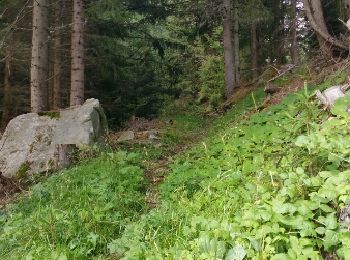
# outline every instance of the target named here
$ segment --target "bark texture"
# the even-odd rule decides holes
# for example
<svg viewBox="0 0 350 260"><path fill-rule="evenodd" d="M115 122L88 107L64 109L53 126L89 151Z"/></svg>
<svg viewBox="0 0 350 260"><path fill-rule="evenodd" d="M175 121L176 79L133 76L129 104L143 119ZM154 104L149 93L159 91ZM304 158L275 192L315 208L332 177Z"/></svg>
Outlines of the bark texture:
<svg viewBox="0 0 350 260"><path fill-rule="evenodd" d="M345 22L350 19L350 0L344 0L344 20Z"/></svg>
<svg viewBox="0 0 350 260"><path fill-rule="evenodd" d="M270 0L272 4L273 20L273 25L272 46L271 45L272 49L273 56L271 57L273 62L274 61L278 64L283 64L285 55L284 50L284 29L285 31L284 22L284 12L283 8L284 8L283 0Z"/></svg>
<svg viewBox="0 0 350 260"><path fill-rule="evenodd" d="M297 0L291 0L291 53L292 63L294 64L298 64L298 53L297 34L297 25L298 27L297 20L297 5Z"/></svg>
<svg viewBox="0 0 350 260"><path fill-rule="evenodd" d="M5 128L7 124L10 119L11 113L11 106L12 106L11 102L12 98L12 90L11 83L12 67L11 61L12 53L11 48L8 44L5 48L5 56L4 77L4 97L3 110L1 124L1 128Z"/></svg>
<svg viewBox="0 0 350 260"><path fill-rule="evenodd" d="M31 112L39 112L43 111L48 110L48 68L49 60L48 62L49 51L48 36L49 38L48 26L48 22L49 14L48 10L49 0L33 0L33 23L32 46L31 69Z"/></svg>
<svg viewBox="0 0 350 260"><path fill-rule="evenodd" d="M234 12L233 16L234 22L234 48L235 74L235 84L236 86L240 85L240 54L239 35L239 21L238 4L238 0L234 0Z"/></svg>
<svg viewBox="0 0 350 260"><path fill-rule="evenodd" d="M231 10L231 1L229 0L223 0L223 20L224 34L223 38L224 46L224 52L225 74L225 89L226 97L230 97L232 95L235 83L235 79L234 58L234 54L232 41Z"/></svg>
<svg viewBox="0 0 350 260"><path fill-rule="evenodd" d="M84 63L84 11L84 7L83 0L74 0L73 7L73 24L71 44L71 78L70 101L70 106L80 105L84 103L84 70L85 72Z"/></svg>
<svg viewBox="0 0 350 260"><path fill-rule="evenodd" d="M255 21L253 21L251 25L251 65L253 81L254 80L258 78L258 51L257 32L257 26Z"/></svg>
<svg viewBox="0 0 350 260"><path fill-rule="evenodd" d="M62 59L61 55L62 42L60 28L62 26L63 14L64 4L64 0L61 0L56 2L54 11L55 25L54 37L53 46L53 75L52 98L52 109L57 109L61 108L61 69L62 65L61 63Z"/></svg>

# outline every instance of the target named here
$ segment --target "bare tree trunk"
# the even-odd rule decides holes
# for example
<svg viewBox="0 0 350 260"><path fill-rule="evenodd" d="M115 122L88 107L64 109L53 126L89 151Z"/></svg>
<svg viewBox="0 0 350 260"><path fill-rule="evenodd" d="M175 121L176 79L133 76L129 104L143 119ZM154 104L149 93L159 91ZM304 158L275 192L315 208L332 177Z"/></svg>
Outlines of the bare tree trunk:
<svg viewBox="0 0 350 260"><path fill-rule="evenodd" d="M10 49L10 46L7 45L5 51L5 57L4 78L4 96L3 111L1 124L1 128L5 128L10 118L11 114L11 103L12 95L11 80L12 70L11 61L12 53Z"/></svg>
<svg viewBox="0 0 350 260"><path fill-rule="evenodd" d="M54 18L55 16L55 27L53 49L54 54L53 61L53 73L52 102L53 100L52 107L54 109L59 109L61 106L61 59L62 61L61 52L62 43L61 40L61 35L60 28L62 24L63 16L64 0L60 0L56 2L55 7Z"/></svg>
<svg viewBox="0 0 350 260"><path fill-rule="evenodd" d="M350 18L350 0L344 0L344 20L345 22L349 20Z"/></svg>
<svg viewBox="0 0 350 260"><path fill-rule="evenodd" d="M73 15L73 21L72 40L71 53L72 57L71 64L71 81L70 102L70 106L81 105L84 101L84 70L85 72L84 63L84 18L83 14L84 10L83 0L74 0Z"/></svg>
<svg viewBox="0 0 350 260"><path fill-rule="evenodd" d="M253 80L257 79L258 77L258 52L257 33L257 26L255 21L253 21L251 25L251 65Z"/></svg>
<svg viewBox="0 0 350 260"><path fill-rule="evenodd" d="M348 50L348 47L342 42L335 38L330 35L326 26L323 14L322 5L320 0L312 0L310 3L310 0L303 0L305 12L312 28L315 30L322 53L328 58L332 58L332 52L331 47L333 45L345 50Z"/></svg>
<svg viewBox="0 0 350 260"><path fill-rule="evenodd" d="M239 23L238 4L238 0L234 0L234 13L233 17L234 21L234 51L235 71L235 85L238 86L240 85L240 55L239 36Z"/></svg>
<svg viewBox="0 0 350 260"><path fill-rule="evenodd" d="M225 73L225 86L226 96L227 98L231 96L232 95L235 83L235 79L234 58L234 54L232 41L231 20L231 1L229 0L223 0L223 20L224 34L223 38L224 46L224 51Z"/></svg>
<svg viewBox="0 0 350 260"><path fill-rule="evenodd" d="M33 0L33 24L32 47L31 70L31 112L38 112L43 111L48 109L48 58L49 54L48 43L48 38L49 34L48 29L48 0Z"/></svg>
<svg viewBox="0 0 350 260"><path fill-rule="evenodd" d="M297 14L296 10L297 6L297 0L291 0L291 56L293 65L298 63L298 53L297 34Z"/></svg>
<svg viewBox="0 0 350 260"><path fill-rule="evenodd" d="M328 30L325 22L323 13L322 4L320 0L314 0L310 2L311 11L316 23L323 32L328 33ZM317 36L320 47L325 56L329 58L332 56L331 47L331 46L326 40L322 38L322 36L317 33Z"/></svg>
<svg viewBox="0 0 350 260"><path fill-rule="evenodd" d="M284 62L284 37L285 39L284 30L284 4L283 0L270 0L271 4L272 4L273 20L273 35L271 40L272 40L272 51L273 55L272 58L272 62L276 62L278 64L283 64Z"/></svg>

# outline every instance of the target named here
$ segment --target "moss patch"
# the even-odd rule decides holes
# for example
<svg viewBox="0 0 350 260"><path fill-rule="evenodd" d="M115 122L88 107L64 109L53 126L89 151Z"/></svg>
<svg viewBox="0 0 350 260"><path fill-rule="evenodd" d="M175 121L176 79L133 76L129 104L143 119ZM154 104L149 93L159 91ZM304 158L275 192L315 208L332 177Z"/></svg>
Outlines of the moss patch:
<svg viewBox="0 0 350 260"><path fill-rule="evenodd" d="M27 177L28 173L29 169L30 171L30 166L29 162L26 162L22 164L16 174L16 178L20 179L26 177Z"/></svg>
<svg viewBox="0 0 350 260"><path fill-rule="evenodd" d="M38 115L41 116L47 116L52 119L59 119L60 117L60 112L58 111L48 111L44 112L39 112Z"/></svg>

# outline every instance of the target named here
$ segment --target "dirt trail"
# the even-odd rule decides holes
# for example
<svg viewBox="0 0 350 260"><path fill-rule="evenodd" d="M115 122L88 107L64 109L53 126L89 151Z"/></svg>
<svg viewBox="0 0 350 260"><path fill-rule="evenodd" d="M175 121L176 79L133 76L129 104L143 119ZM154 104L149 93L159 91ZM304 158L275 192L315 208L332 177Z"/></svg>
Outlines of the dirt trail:
<svg viewBox="0 0 350 260"><path fill-rule="evenodd" d="M169 166L172 162L172 158L180 154L184 151L188 149L196 143L202 135L202 129L198 129L198 132L187 133L191 136L183 136L183 140L179 140L179 143L171 145L167 144L165 136L170 129L176 127L176 123L171 120L162 120L160 119L148 120L141 118L133 118L122 131L113 133L110 136L111 143L116 147L124 146L127 150L131 151L137 147L136 150L143 146L142 152L147 153L158 149L163 153L157 158L143 160L143 164L145 171L145 176L149 184L146 194L146 201L150 209L151 208L155 208L159 202L159 186L170 172ZM117 140L127 132L133 132L133 138L129 140L119 143Z"/></svg>

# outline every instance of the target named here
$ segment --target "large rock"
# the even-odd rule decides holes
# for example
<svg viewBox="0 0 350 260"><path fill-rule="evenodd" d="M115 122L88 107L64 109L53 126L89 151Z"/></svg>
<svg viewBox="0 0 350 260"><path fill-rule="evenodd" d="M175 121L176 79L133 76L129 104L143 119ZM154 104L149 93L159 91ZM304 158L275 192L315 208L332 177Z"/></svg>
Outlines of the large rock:
<svg viewBox="0 0 350 260"><path fill-rule="evenodd" d="M106 117L97 99L88 99L82 106L78 106L56 112L32 113L21 115L10 121L0 141L0 171L3 176L8 177L21 177L32 174L53 170L60 168L60 149L66 145L83 146L89 146L95 143L103 141L103 136L107 129Z"/></svg>

